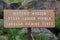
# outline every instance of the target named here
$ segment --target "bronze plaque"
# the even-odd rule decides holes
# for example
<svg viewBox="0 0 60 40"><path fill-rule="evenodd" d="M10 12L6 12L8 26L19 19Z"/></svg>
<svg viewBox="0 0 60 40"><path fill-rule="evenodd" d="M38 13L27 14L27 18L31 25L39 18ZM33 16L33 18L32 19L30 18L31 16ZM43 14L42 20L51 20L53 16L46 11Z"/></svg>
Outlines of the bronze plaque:
<svg viewBox="0 0 60 40"><path fill-rule="evenodd" d="M54 10L4 10L4 27L7 28L31 28L29 27L33 28L37 27L44 28L54 28L55 26L55 14Z"/></svg>

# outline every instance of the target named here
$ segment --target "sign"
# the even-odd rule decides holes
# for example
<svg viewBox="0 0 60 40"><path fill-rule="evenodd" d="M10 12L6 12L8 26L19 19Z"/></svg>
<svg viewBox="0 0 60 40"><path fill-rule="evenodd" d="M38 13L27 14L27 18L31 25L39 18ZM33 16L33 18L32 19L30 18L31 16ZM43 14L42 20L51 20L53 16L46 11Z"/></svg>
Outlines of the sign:
<svg viewBox="0 0 60 40"><path fill-rule="evenodd" d="M4 27L7 28L31 28L29 27L33 28L37 27L44 28L54 28L55 26L55 14L54 10L30 10L32 11L26 10L4 10Z"/></svg>

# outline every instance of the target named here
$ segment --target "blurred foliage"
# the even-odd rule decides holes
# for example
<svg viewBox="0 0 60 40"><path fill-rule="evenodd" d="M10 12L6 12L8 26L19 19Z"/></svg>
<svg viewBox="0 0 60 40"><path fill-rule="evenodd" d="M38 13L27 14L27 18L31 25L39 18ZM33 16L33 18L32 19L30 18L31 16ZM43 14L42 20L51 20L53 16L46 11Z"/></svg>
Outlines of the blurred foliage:
<svg viewBox="0 0 60 40"><path fill-rule="evenodd" d="M60 28L60 19L58 18L56 18L56 28Z"/></svg>
<svg viewBox="0 0 60 40"><path fill-rule="evenodd" d="M4 29L3 26L3 20L0 20L0 35L3 34Z"/></svg>
<svg viewBox="0 0 60 40"><path fill-rule="evenodd" d="M8 39L11 40L27 40L27 34L22 32L26 30L20 31L22 29L11 28L13 29L7 29L8 35Z"/></svg>
<svg viewBox="0 0 60 40"><path fill-rule="evenodd" d="M18 29L14 28L8 28L7 30L8 34L14 36L12 35L17 35L18 33Z"/></svg>
<svg viewBox="0 0 60 40"><path fill-rule="evenodd" d="M40 34L40 37L39 35L38 40L49 40L49 37L46 35Z"/></svg>
<svg viewBox="0 0 60 40"><path fill-rule="evenodd" d="M38 35L33 35L34 40L49 40L49 39L48 35L46 35L41 33Z"/></svg>
<svg viewBox="0 0 60 40"><path fill-rule="evenodd" d="M22 33L16 36L16 40L27 40L27 33Z"/></svg>
<svg viewBox="0 0 60 40"><path fill-rule="evenodd" d="M20 29L12 28L8 28L7 30L8 36L9 38L7 39L12 40L16 40L16 38L15 38L18 33L18 30Z"/></svg>
<svg viewBox="0 0 60 40"><path fill-rule="evenodd" d="M60 0L57 0L59 4L60 4Z"/></svg>
<svg viewBox="0 0 60 40"><path fill-rule="evenodd" d="M25 0L7 0L7 3L16 2L21 2L21 3Z"/></svg>

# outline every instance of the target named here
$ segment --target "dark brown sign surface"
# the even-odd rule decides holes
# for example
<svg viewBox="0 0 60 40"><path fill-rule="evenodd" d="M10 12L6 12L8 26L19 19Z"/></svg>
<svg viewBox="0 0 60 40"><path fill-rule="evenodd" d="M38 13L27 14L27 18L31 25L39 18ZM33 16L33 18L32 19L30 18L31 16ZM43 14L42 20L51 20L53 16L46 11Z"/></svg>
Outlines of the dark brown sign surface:
<svg viewBox="0 0 60 40"><path fill-rule="evenodd" d="M52 28L55 27L55 14L54 10L30 10L32 11L26 10L4 10L4 27L7 28L27 28L32 27L30 28L35 27L39 27L46 28L44 27L48 28Z"/></svg>

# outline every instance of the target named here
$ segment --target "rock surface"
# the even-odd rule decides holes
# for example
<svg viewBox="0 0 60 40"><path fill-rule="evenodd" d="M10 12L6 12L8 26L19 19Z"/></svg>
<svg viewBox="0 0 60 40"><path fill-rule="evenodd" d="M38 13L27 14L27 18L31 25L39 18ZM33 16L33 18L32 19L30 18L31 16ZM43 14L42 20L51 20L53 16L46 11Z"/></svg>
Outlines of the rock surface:
<svg viewBox="0 0 60 40"><path fill-rule="evenodd" d="M8 37L4 35L0 35L0 40L8 40Z"/></svg>
<svg viewBox="0 0 60 40"><path fill-rule="evenodd" d="M23 2L24 7L26 5L28 5L28 3L32 3L34 9L55 9L56 5L57 5L57 1L53 0L25 0L27 1Z"/></svg>
<svg viewBox="0 0 60 40"><path fill-rule="evenodd" d="M27 8L26 4L27 5L28 5L32 3L33 7L33 9L52 9L56 11L56 16L60 18L60 5L58 1L56 0L27 0L22 3L25 8ZM30 7L30 9L31 9L31 8Z"/></svg>
<svg viewBox="0 0 60 40"><path fill-rule="evenodd" d="M58 4L56 0L29 0L31 1L28 0L27 1L23 3L26 8L25 4L26 5L29 5L29 3L32 3L33 7L33 9L40 9L38 10L42 9L40 10L45 9L54 9L52 10L58 9L56 10L60 9L57 7L60 7L60 6L56 5ZM46 28L32 28L32 32L34 33L38 33L34 35L36 35L42 33L44 35L49 35L47 36L51 39L49 40L58 40L58 39L51 31ZM29 1L29 2L28 3L28 1Z"/></svg>
<svg viewBox="0 0 60 40"><path fill-rule="evenodd" d="M6 9L7 5L3 0L0 0L0 18L4 17L3 16L3 10Z"/></svg>
<svg viewBox="0 0 60 40"><path fill-rule="evenodd" d="M32 28L32 35L37 36L35 37L39 37L42 33L42 35L48 36L49 40L58 40L58 38L49 30L45 28ZM23 28L20 32L21 33L27 33L27 28Z"/></svg>

